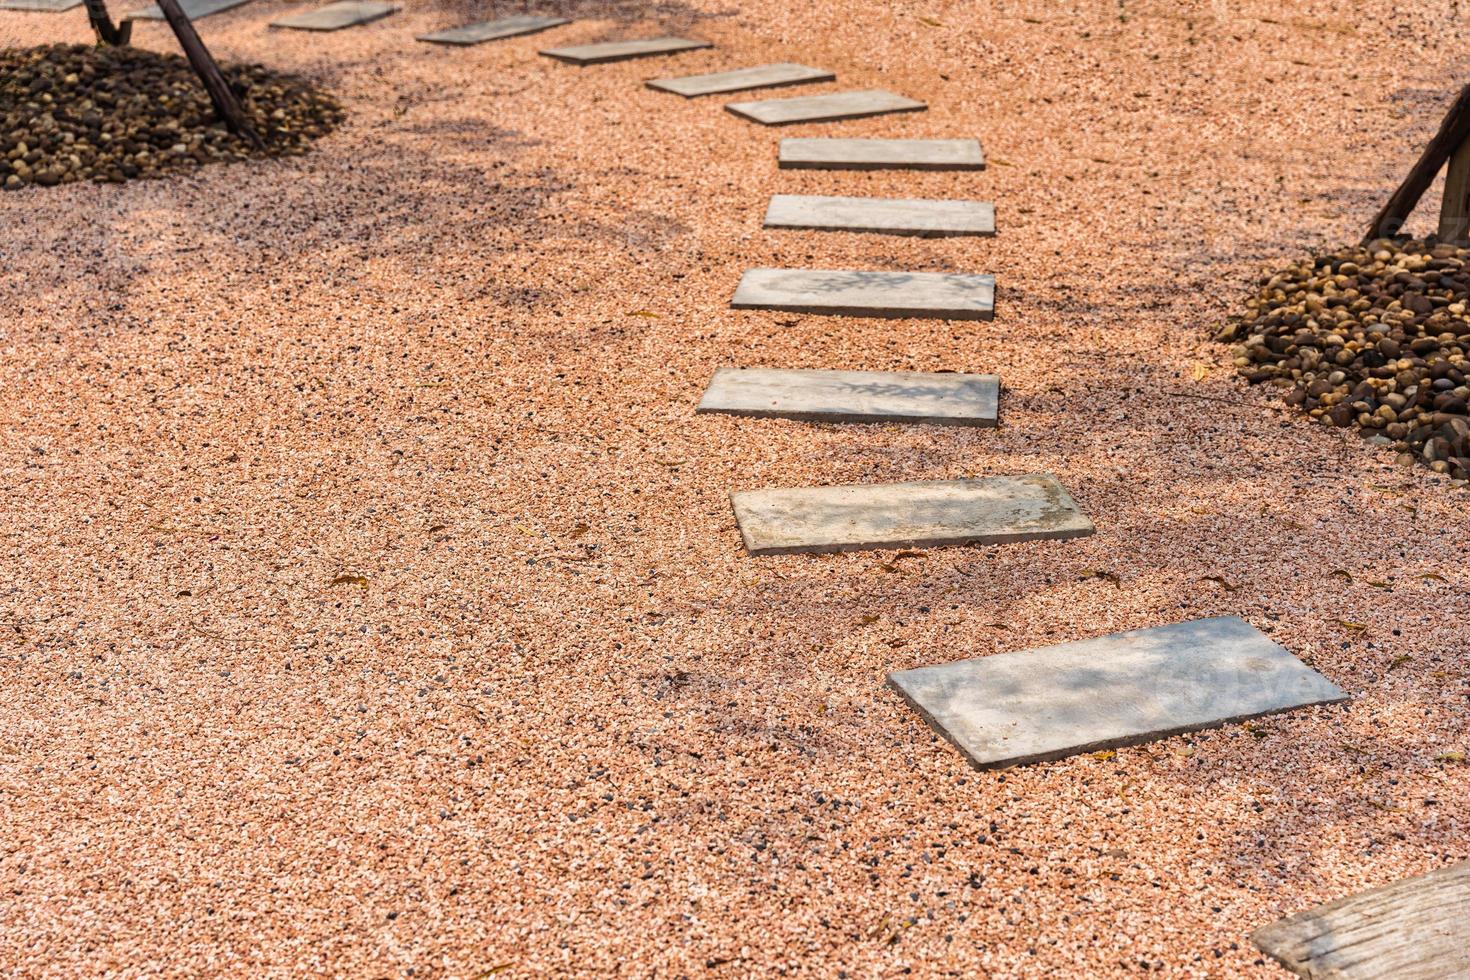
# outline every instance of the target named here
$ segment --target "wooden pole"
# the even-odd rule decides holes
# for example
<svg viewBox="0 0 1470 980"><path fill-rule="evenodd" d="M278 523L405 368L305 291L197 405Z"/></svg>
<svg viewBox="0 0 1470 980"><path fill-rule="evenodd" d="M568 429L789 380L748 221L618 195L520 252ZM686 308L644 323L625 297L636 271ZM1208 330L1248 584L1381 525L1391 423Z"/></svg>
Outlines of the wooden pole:
<svg viewBox="0 0 1470 980"><path fill-rule="evenodd" d="M1466 86L1460 93L1445 116L1437 133L1427 146L1402 183L1375 217L1363 241L1397 235L1416 205L1439 171L1457 150L1461 150L1470 134L1470 86Z"/></svg>
<svg viewBox="0 0 1470 980"><path fill-rule="evenodd" d="M1438 236L1443 242L1466 243L1470 232L1470 139L1465 139L1453 154L1448 165L1439 221Z"/></svg>
<svg viewBox="0 0 1470 980"><path fill-rule="evenodd" d="M203 43L193 25L176 0L155 0L179 41L190 63L206 89L217 114L230 130L244 138L258 149L264 149L264 143L250 124L238 99L223 76L217 64Z"/></svg>

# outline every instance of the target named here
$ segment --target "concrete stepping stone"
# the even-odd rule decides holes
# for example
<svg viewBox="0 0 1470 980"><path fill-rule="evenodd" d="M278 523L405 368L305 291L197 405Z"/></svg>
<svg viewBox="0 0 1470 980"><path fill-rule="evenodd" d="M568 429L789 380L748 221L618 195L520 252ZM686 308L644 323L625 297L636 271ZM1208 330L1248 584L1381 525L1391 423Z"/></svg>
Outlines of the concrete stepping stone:
<svg viewBox="0 0 1470 980"><path fill-rule="evenodd" d="M0 0L0 10L23 12L63 12L68 11L82 4L83 0Z"/></svg>
<svg viewBox="0 0 1470 980"><path fill-rule="evenodd" d="M776 125L853 119L889 113L923 110L927 108L925 103L882 90L863 90L802 97L730 103L725 108L738 116L767 125Z"/></svg>
<svg viewBox="0 0 1470 980"><path fill-rule="evenodd" d="M645 83L648 87L681 95L687 98L767 87L831 81L837 77L831 72L794 63L777 63L723 72L652 80Z"/></svg>
<svg viewBox="0 0 1470 980"><path fill-rule="evenodd" d="M1314 908L1258 929L1252 937L1258 947L1290 970L1304 977L1350 980L1429 980L1470 976L1470 945L1466 936L1466 923L1470 921L1470 862L1463 862L1413 878L1402 880Z"/></svg>
<svg viewBox="0 0 1470 980"><path fill-rule="evenodd" d="M995 281L993 276L950 273L919 273L834 270L754 269L745 272L730 303L734 309L768 309L792 312L875 317L911 317L972 320L993 319Z"/></svg>
<svg viewBox="0 0 1470 980"><path fill-rule="evenodd" d="M180 5L184 13L192 21L230 10L249 2L249 0L180 0ZM142 20L159 21L166 20L157 4L149 6L126 14L125 19L136 21Z"/></svg>
<svg viewBox="0 0 1470 980"><path fill-rule="evenodd" d="M572 22L568 18L521 15L447 29L419 36L415 39L424 42L463 46L475 45L493 40L535 33Z"/></svg>
<svg viewBox="0 0 1470 980"><path fill-rule="evenodd" d="M989 236L995 234L994 207L993 203L961 200L901 199L806 195L774 195L770 201L764 222L766 228L781 228L883 233L929 237L948 236Z"/></svg>
<svg viewBox="0 0 1470 980"><path fill-rule="evenodd" d="M392 14L396 8L390 3L379 0L340 0L317 9L293 15L271 23L270 27L277 28L316 31L333 31L372 22Z"/></svg>
<svg viewBox="0 0 1470 980"><path fill-rule="evenodd" d="M1082 752L1129 745L1294 708L1346 700L1345 693L1246 622L1236 617L1220 617L1104 636L1094 639L895 672L887 681L939 733L956 746L975 768L985 769L1056 759Z"/></svg>
<svg viewBox="0 0 1470 980"><path fill-rule="evenodd" d="M771 417L828 422L899 422L981 426L996 426L1000 384L997 375L947 373L755 369L719 368L695 411L765 418Z"/></svg>
<svg viewBox="0 0 1470 980"><path fill-rule="evenodd" d="M730 496L746 550L751 555L822 553L885 548L906 548L979 543L997 544L1038 539L1067 539L1093 534L1094 526L1052 475L1040 474L943 481L763 490L734 493Z"/></svg>
<svg viewBox="0 0 1470 980"><path fill-rule="evenodd" d="M714 46L709 42L670 36L654 38L607 42L542 50L541 55L577 65L588 65L709 48Z"/></svg>
<svg viewBox="0 0 1470 980"><path fill-rule="evenodd" d="M977 139L851 139L829 138L785 138L780 141L778 167L789 169L875 170L882 169L901 169L935 171L983 170L985 166L983 151Z"/></svg>

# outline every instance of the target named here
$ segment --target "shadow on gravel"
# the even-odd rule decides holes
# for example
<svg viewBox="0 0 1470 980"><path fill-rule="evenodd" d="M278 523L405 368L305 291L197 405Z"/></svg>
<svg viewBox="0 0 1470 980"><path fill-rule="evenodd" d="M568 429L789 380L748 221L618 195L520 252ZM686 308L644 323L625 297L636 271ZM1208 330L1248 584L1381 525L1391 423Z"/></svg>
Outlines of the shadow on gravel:
<svg viewBox="0 0 1470 980"><path fill-rule="evenodd" d="M626 22L658 20L667 28L738 16L738 9L713 12L705 11L679 0L661 0L652 4L636 0L525 0L497 3L489 7L474 0L451 0L431 5L440 10L463 14L468 22L524 15L552 16L586 20L612 20Z"/></svg>

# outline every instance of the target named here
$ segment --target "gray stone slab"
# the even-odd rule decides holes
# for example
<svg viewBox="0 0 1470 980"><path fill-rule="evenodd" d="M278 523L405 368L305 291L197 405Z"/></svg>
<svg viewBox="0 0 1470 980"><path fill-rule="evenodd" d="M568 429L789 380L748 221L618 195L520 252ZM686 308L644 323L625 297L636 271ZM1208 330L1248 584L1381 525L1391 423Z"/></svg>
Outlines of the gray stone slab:
<svg viewBox="0 0 1470 980"><path fill-rule="evenodd" d="M0 0L0 10L31 12L63 12L68 11L82 4L82 0Z"/></svg>
<svg viewBox="0 0 1470 980"><path fill-rule="evenodd" d="M669 36L630 40L600 43L543 50L540 54L565 62L581 65L597 64L650 56L670 54L713 47L709 42Z"/></svg>
<svg viewBox="0 0 1470 980"><path fill-rule="evenodd" d="M1095 528L1053 476L1043 474L960 480L748 491L730 495L747 552L752 555L835 552L884 548L923 547L977 543L997 544L1037 539L1068 539L1092 534Z"/></svg>
<svg viewBox="0 0 1470 980"><path fill-rule="evenodd" d="M696 411L759 417L775 417L811 421L850 422L901 422L980 426L996 426L1000 382L996 375L947 373L755 369L718 368Z"/></svg>
<svg viewBox="0 0 1470 980"><path fill-rule="evenodd" d="M817 230L835 230L923 236L988 236L995 234L994 205L988 202L962 200L896 199L810 195L773 195L764 222L765 227Z"/></svg>
<svg viewBox="0 0 1470 980"><path fill-rule="evenodd" d="M982 170L985 166L983 151L977 139L891 139L785 138L780 141L778 160L780 168L851 170L902 169L938 171Z"/></svg>
<svg viewBox="0 0 1470 980"><path fill-rule="evenodd" d="M730 304L737 309L769 309L793 312L876 317L913 317L972 320L993 319L995 277L975 274L830 270L753 269L745 272Z"/></svg>
<svg viewBox="0 0 1470 980"><path fill-rule="evenodd" d="M339 0L323 7L293 15L271 23L270 27L314 31L333 31L372 22L392 14L396 9L391 3L374 0Z"/></svg>
<svg viewBox="0 0 1470 980"><path fill-rule="evenodd" d="M535 33L571 22L568 18L523 15L504 18L447 29L419 36L417 40L424 42L463 46L475 45L493 40Z"/></svg>
<svg viewBox="0 0 1470 980"><path fill-rule="evenodd" d="M723 72L652 80L646 83L648 87L681 95L687 98L767 87L831 81L835 79L835 75L828 71L794 63L777 63Z"/></svg>
<svg viewBox="0 0 1470 980"><path fill-rule="evenodd" d="M1077 753L1123 746L1304 706L1344 701L1347 694L1247 623L1236 617L1219 617L1105 636L1101 638L890 673L888 682L978 769L993 768L1060 758Z"/></svg>
<svg viewBox="0 0 1470 980"><path fill-rule="evenodd" d="M242 5L250 0L180 0L180 6L188 18L193 21L229 10ZM160 9L154 4L139 10L128 13L125 19L136 21L140 20L161 21L165 19Z"/></svg>
<svg viewBox="0 0 1470 980"><path fill-rule="evenodd" d="M1413 878L1402 880L1314 908L1259 929L1251 936L1259 948L1302 977L1374 980L1437 980L1454 977L1470 977L1470 936L1466 936L1470 915L1470 862L1462 862Z"/></svg>
<svg viewBox="0 0 1470 980"><path fill-rule="evenodd" d="M738 116L767 125L778 125L851 119L896 112L919 111L927 108L925 103L882 90L863 90L812 96L731 103L724 108Z"/></svg>

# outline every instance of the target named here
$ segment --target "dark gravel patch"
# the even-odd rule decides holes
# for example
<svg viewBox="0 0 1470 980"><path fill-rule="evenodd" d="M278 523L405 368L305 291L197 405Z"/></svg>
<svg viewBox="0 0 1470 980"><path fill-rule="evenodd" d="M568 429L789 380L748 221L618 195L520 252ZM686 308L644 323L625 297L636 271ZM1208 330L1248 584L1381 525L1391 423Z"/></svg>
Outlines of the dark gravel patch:
<svg viewBox="0 0 1470 980"><path fill-rule="evenodd" d="M1356 427L1401 451L1400 462L1420 461L1457 479L1470 478L1470 382L1470 361L1470 250L1432 241L1378 241L1303 260L1263 279L1258 294L1246 303L1249 313L1223 330L1218 339L1237 342L1234 362L1248 381L1269 383L1288 390L1284 399L1329 426Z"/></svg>
<svg viewBox="0 0 1470 980"><path fill-rule="evenodd" d="M183 57L126 47L50 46L0 51L0 186L12 191L33 185L51 186L78 181L114 182L188 172L208 163L301 154L309 142L340 124L344 114L335 100L302 79L255 65L222 65L222 71L241 99L266 147L259 151L220 124L199 80Z"/></svg>

